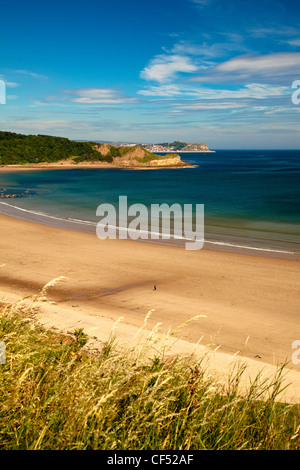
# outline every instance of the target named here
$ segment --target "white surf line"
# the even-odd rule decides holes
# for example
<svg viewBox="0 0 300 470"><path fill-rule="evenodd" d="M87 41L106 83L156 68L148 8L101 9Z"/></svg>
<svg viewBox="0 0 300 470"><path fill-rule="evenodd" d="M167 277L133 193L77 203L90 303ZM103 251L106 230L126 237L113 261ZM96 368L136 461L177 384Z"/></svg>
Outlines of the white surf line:
<svg viewBox="0 0 300 470"><path fill-rule="evenodd" d="M90 221L86 221L79 219L67 218L67 219L49 215L44 213L34 211L26 209L7 203L1 201L0 203L9 207L25 212L65 222L71 221L72 222L83 225L91 225L96 226L100 223L95 223ZM224 242L204 240L205 243L210 244L245 249L257 251L263 251L275 253L290 254L294 255L296 253L292 251L282 250L278 250L266 248L253 247L244 245L233 244L228 242ZM108 226L106 227L110 228L124 231L128 233L131 231L135 232L135 229L128 228L108 225L107 224L103 225L99 224L102 227ZM159 237L165 235L169 237L169 234L165 234L158 232L153 232L144 230L140 230L139 233L154 235ZM177 235L173 235L172 240L195 241L195 239L183 237ZM196 241L203 241L202 238ZM167 240L168 238L164 238L162 239ZM148 240L149 238L145 239Z"/></svg>
<svg viewBox="0 0 300 470"><path fill-rule="evenodd" d="M294 254L296 254L294 252L290 251L281 250L277 250L265 248L253 247L244 245L240 245L222 242L214 241L205 241L205 243L217 245L228 246L240 248L248 249L252 250L265 251L277 253Z"/></svg>
<svg viewBox="0 0 300 470"><path fill-rule="evenodd" d="M66 218L68 219L58 217L56 216L51 216L51 215L40 212L30 210L9 204L4 202L0 202L0 204L2 204L13 208L20 211L26 212L30 214L37 215L44 217L62 221L65 222L71 221L76 223L85 224L89 224L97 226L95 225L97 224L89 221L83 221L78 219Z"/></svg>
<svg viewBox="0 0 300 470"><path fill-rule="evenodd" d="M69 218L67 219L61 219L64 220L68 220L79 223L87 224L96 226L98 224L90 221L86 221L79 219Z"/></svg>

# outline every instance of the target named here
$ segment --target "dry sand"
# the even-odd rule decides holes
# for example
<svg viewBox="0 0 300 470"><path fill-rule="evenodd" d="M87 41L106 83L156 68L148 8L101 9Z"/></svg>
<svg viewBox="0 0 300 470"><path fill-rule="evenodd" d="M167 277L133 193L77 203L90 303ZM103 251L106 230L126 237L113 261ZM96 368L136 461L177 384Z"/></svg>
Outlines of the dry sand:
<svg viewBox="0 0 300 470"><path fill-rule="evenodd" d="M276 366L289 361L288 381L292 383L286 396L289 401L300 401L300 365L291 364L293 341L300 339L299 328L300 296L300 261L204 250L196 251L187 251L182 248L127 240L99 240L95 235L47 226L0 215L0 264L6 263L0 271L0 292L3 300L14 300L28 294L35 294L51 279L63 276L69 278L48 290L48 301L42 304L39 317L44 324L67 330L79 327L103 341L107 339L115 320L124 317L118 328L119 336L130 342L142 324L148 311L154 309L148 323L150 330L158 323L162 324L159 330L162 334L177 327L196 315L206 315L190 322L177 333L177 342L170 347L170 353L189 353L195 349L195 344L201 339L198 351L219 349L210 356L214 367L223 372L234 354L240 360L247 360L250 372L255 373L263 368L273 373Z"/></svg>
<svg viewBox="0 0 300 470"><path fill-rule="evenodd" d="M36 170L73 169L126 169L141 170L166 168L171 169L194 168L198 166L198 165L189 164L185 162L172 161L172 165L165 160L167 159L162 159L164 164L156 165L152 163L147 164L140 164L136 161L129 162L124 161L120 158L116 158L113 163L96 161L73 163L72 159L66 159L61 161L49 163L48 162L44 162L33 164L24 164L0 165L0 173L6 173L30 171Z"/></svg>

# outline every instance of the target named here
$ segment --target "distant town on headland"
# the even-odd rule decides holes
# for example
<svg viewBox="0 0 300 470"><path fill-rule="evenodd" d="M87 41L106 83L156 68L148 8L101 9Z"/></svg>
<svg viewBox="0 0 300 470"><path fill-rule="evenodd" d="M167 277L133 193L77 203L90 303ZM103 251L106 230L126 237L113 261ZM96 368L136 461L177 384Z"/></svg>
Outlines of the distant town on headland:
<svg viewBox="0 0 300 470"><path fill-rule="evenodd" d="M131 147L138 146L143 148L148 151L155 153L160 152L166 153L191 152L203 152L207 153L208 152L215 153L215 151L209 149L207 143L196 142L192 143L188 142L184 142L180 140L172 142L158 143L145 143L137 142L111 141L102 140L102 141L94 140L95 143L108 144L112 145L117 148L120 147ZM80 142L88 142L85 140L80 140Z"/></svg>
<svg viewBox="0 0 300 470"><path fill-rule="evenodd" d="M166 143L157 143L153 144L147 143L134 143L114 142L113 145L117 147L122 146L132 147L138 145L149 151L154 153L159 152L169 153L186 152L215 152L209 149L206 143L198 143L200 142L195 143L185 142L178 140L170 143L164 142Z"/></svg>
<svg viewBox="0 0 300 470"><path fill-rule="evenodd" d="M152 152L169 152L167 153L174 152L211 152L208 147L206 143L187 143L180 140L170 143L148 144L142 144L143 147Z"/></svg>

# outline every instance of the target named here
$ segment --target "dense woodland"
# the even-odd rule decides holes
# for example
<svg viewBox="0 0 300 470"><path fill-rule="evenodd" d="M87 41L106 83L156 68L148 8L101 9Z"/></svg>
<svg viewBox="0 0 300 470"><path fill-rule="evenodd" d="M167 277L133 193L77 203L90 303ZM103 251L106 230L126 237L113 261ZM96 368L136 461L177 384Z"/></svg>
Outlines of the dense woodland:
<svg viewBox="0 0 300 470"><path fill-rule="evenodd" d="M146 163L154 159L158 159L158 156L138 146L132 147L120 146L122 147L115 147L109 144L109 152L105 156L95 149L100 145L94 142L84 142L72 141L67 138L44 135L26 135L9 132L0 131L0 165L19 164L34 164L44 162L54 163L66 159L72 158L75 163L90 161L102 161L111 163L117 157L121 157L131 152L138 147L142 151L143 155L136 159L142 163Z"/></svg>
<svg viewBox="0 0 300 470"><path fill-rule="evenodd" d="M86 160L105 161L111 162L113 158L111 154L104 156L92 148L95 144L92 142L80 142L72 141L66 138L43 135L26 135L0 131L0 164L4 165L11 164L24 164L29 163L31 164L43 162L53 162L74 157L75 162Z"/></svg>

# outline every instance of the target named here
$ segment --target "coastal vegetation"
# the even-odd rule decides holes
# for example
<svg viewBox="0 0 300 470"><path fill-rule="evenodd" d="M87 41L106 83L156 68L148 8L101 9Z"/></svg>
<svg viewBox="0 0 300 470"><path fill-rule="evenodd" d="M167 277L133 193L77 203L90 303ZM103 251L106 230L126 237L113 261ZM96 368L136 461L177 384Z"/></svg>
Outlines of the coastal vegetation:
<svg viewBox="0 0 300 470"><path fill-rule="evenodd" d="M61 137L56 137L45 135L26 135L0 131L0 164L4 165L13 164L34 164L43 162L47 162L51 163L74 157L81 158L87 160L92 160L107 161L107 159L93 148L93 144L88 142L77 142Z"/></svg>
<svg viewBox="0 0 300 470"><path fill-rule="evenodd" d="M123 164L136 166L140 164L144 165L150 162L164 160L166 166L169 158L174 158L174 155L161 157L139 146L121 146L117 147L112 145L106 144L101 145L94 142L86 142L72 141L67 138L44 135L26 135L0 131L0 165L33 165L46 163L50 164L67 162L70 164L106 162L107 163L113 163L117 162L122 166ZM179 162L180 166L184 166L184 162Z"/></svg>
<svg viewBox="0 0 300 470"><path fill-rule="evenodd" d="M113 450L183 450L212 449L216 450L263 449L300 449L299 424L300 413L299 406L280 402L282 368L269 384L257 376L246 391L239 388L244 370L243 366L229 374L227 383L221 384L203 365L201 359L176 357L171 359L166 357L164 348L154 350L153 331L146 335L144 342L133 348L122 349L113 334L97 349L88 348L89 338L81 328L65 334L42 327L36 320L35 301L28 307L23 301L12 305L2 303L0 307L0 338L6 345L6 362L0 365L0 449L86 450L90 449Z"/></svg>

